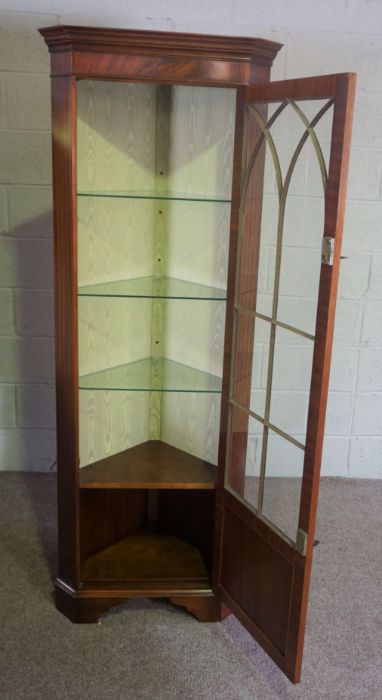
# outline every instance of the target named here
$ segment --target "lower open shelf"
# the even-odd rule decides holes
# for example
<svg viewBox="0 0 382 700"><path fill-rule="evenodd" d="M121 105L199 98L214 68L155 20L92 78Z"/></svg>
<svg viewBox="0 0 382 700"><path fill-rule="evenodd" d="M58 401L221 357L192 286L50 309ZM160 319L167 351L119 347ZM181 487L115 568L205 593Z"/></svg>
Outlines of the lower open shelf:
<svg viewBox="0 0 382 700"><path fill-rule="evenodd" d="M207 571L201 555L198 549L179 538L172 535L141 532L127 537L119 542L84 560L81 565L81 580L85 582L106 581L146 581L149 586L151 582L161 580L166 581L170 579L193 581L201 590L210 588L210 584Z"/></svg>
<svg viewBox="0 0 382 700"><path fill-rule="evenodd" d="M164 489L214 489L216 484L216 475L217 469L214 465L158 440L151 440L106 458L80 469L80 489L87 489L123 488L134 489L149 488Z"/></svg>

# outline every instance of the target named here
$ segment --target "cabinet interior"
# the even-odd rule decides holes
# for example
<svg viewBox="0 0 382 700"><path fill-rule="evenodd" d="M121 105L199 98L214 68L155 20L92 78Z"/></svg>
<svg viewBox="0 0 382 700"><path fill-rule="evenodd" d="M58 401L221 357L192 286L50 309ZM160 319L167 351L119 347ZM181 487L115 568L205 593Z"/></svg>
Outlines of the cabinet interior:
<svg viewBox="0 0 382 700"><path fill-rule="evenodd" d="M120 581L143 588L148 585L160 588L167 585L171 588L171 580L177 579L177 584L185 589L193 587L209 588L212 560L215 490L149 489L87 489L80 492L81 531L81 579L87 582L106 581L110 584Z"/></svg>
<svg viewBox="0 0 382 700"><path fill-rule="evenodd" d="M166 577L207 582L211 563L212 533L220 411L236 91L232 89L81 80L77 82L77 117L78 313L79 365L81 553L83 579L153 579Z"/></svg>

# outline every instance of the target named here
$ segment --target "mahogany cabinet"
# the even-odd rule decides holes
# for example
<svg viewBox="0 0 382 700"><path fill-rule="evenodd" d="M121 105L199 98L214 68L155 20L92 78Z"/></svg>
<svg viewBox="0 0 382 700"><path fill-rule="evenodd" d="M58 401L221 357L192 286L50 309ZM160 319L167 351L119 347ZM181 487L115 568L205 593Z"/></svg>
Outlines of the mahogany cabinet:
<svg viewBox="0 0 382 700"><path fill-rule="evenodd" d="M51 52L54 211L59 538L59 572L55 583L57 608L75 622L96 622L103 612L134 596L166 597L204 621L220 620L231 610L293 682L299 681L311 567L343 221L355 76L350 74L270 82L270 69L280 45L262 39L59 26L40 30Z"/></svg>

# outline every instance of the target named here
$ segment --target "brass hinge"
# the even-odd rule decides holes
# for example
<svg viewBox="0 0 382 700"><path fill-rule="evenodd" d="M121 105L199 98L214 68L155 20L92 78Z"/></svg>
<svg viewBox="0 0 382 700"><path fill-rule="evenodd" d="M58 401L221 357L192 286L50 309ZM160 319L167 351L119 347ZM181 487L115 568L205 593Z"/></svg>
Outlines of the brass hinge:
<svg viewBox="0 0 382 700"><path fill-rule="evenodd" d="M335 239L330 237L323 237L322 242L321 263L332 266L334 258L334 253Z"/></svg>
<svg viewBox="0 0 382 700"><path fill-rule="evenodd" d="M299 553L303 556L306 556L307 546L307 533L300 529L297 530L296 541L296 548Z"/></svg>

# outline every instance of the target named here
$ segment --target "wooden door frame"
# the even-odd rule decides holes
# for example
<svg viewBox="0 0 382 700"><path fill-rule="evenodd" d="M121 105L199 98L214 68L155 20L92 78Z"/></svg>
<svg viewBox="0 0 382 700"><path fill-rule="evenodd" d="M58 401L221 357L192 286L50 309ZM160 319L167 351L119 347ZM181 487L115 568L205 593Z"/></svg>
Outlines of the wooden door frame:
<svg viewBox="0 0 382 700"><path fill-rule="evenodd" d="M280 102L285 99L303 100L316 99L334 99L331 149L325 200L324 237L334 241L332 264L322 263L321 268L305 450L298 528L302 542L293 547L239 496L225 486L228 437L228 410L233 348L233 318L237 263L238 228L233 225L231 232L226 329L224 357L222 408L221 415L221 438L219 448L219 480L218 484L213 581L214 589L221 594L223 600L294 683L300 679L315 531L321 462L337 294L350 148L352 118L356 76L351 73L266 83L243 88L238 105L238 116L234 160L233 215L238 214L240 205L240 190L243 144L243 115L245 103L251 101L258 103ZM265 542L269 550L285 561L290 569L289 593L290 602L284 651L280 650L256 623L247 614L222 583L222 565L224 550L224 530L227 513L233 513L253 534L254 542ZM254 227L254 245L258 245L259 227Z"/></svg>

